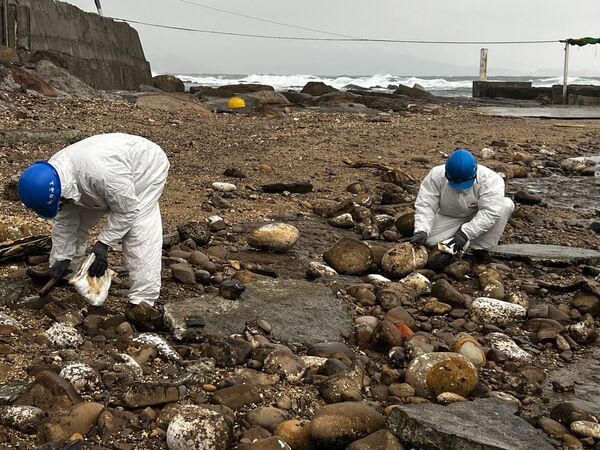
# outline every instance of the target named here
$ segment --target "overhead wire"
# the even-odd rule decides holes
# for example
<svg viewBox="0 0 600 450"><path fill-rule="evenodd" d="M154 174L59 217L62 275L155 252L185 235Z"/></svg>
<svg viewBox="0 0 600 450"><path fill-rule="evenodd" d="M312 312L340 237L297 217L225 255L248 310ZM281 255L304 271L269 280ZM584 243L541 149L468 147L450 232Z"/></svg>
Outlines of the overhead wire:
<svg viewBox="0 0 600 450"><path fill-rule="evenodd" d="M250 15L215 7L195 1L187 0L178 0L179 2L214 11L262 22L305 31L315 32L323 34L345 38L358 38L355 36L347 35L318 29L300 26L278 21L258 17Z"/></svg>

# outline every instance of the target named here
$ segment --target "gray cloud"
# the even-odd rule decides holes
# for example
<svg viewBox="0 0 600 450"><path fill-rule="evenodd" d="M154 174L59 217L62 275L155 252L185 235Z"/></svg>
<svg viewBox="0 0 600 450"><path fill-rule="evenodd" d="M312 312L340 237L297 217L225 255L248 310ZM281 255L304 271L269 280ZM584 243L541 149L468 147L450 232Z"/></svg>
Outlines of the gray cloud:
<svg viewBox="0 0 600 450"><path fill-rule="evenodd" d="M196 0L209 5L269 19L343 34L380 38L442 40L539 40L589 36L600 34L600 2L596 0L580 0L567 4L560 0L528 1L513 0L485 1L477 0L410 2L395 0L346 0L308 1L286 0ZM399 75L476 75L478 70L479 46L452 46L364 43L274 41L259 39L208 35L133 25L138 30L148 59L156 72L190 73L266 73L359 74L391 73ZM101 0L105 15L178 26L240 32L294 36L326 36L259 22L197 7L175 0ZM513 46L489 46L489 75L561 75L564 48L559 44ZM599 45L571 49L571 74L576 75L600 76ZM72 4L89 11L95 11L94 0L69 0Z"/></svg>

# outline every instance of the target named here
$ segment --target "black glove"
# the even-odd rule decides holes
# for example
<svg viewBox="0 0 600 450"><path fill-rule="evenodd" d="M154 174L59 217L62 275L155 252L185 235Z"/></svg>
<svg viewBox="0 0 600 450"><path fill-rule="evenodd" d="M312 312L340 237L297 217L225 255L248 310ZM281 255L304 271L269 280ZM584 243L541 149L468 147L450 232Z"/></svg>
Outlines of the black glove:
<svg viewBox="0 0 600 450"><path fill-rule="evenodd" d="M455 234L453 238L453 240L448 243L448 247L452 247L453 244L454 246L454 251L457 253L461 252L468 241L468 238L460 228Z"/></svg>
<svg viewBox="0 0 600 450"><path fill-rule="evenodd" d="M50 275L52 279L61 279L70 273L72 271L69 269L71 262L70 260L61 260L53 264L50 268Z"/></svg>
<svg viewBox="0 0 600 450"><path fill-rule="evenodd" d="M108 266L108 246L98 240L95 245L92 247L92 251L95 255L95 259L88 270L88 274L93 277L102 277L105 273Z"/></svg>
<svg viewBox="0 0 600 450"><path fill-rule="evenodd" d="M419 232L414 233L413 237L409 240L410 243L416 245L421 244L425 244L427 240L428 236L427 232L421 231L417 231Z"/></svg>

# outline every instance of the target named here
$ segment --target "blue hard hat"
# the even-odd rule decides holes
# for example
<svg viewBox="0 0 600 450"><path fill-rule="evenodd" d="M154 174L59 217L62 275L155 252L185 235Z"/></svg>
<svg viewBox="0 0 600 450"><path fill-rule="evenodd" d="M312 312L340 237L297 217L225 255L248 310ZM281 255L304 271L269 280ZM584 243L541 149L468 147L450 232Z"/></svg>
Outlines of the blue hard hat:
<svg viewBox="0 0 600 450"><path fill-rule="evenodd" d="M448 181L448 183L453 189L460 190L467 189L473 185L477 176L477 163L475 158L470 151L463 149L458 149L451 154L447 160L445 166L445 175Z"/></svg>
<svg viewBox="0 0 600 450"><path fill-rule="evenodd" d="M56 216L58 212L61 195L61 189L60 178L57 171L52 165L44 161L38 161L33 164L24 171L21 175L18 182L18 194L24 204L29 208L33 210L39 215L45 218L52 218Z"/></svg>

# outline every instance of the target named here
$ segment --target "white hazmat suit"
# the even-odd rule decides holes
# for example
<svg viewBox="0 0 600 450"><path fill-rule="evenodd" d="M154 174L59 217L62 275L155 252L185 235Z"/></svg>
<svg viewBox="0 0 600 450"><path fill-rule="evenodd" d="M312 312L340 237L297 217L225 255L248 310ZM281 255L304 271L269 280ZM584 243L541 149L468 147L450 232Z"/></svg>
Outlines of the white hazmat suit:
<svg viewBox="0 0 600 450"><path fill-rule="evenodd" d="M108 214L107 222L97 239L110 247L121 241L126 266L129 272L129 301L135 304L145 302L152 306L159 296L161 284L162 224L158 201L163 191L170 165L166 155L159 146L142 137L119 133L92 136L65 148L57 153L48 161L58 172L61 184L61 197L72 200L63 207L53 221L50 264L67 259L72 260L72 269L76 272L87 247L90 230L104 215Z"/></svg>
<svg viewBox="0 0 600 450"><path fill-rule="evenodd" d="M450 187L445 176L445 166L441 165L433 168L422 182L418 194L415 204L415 232L422 231L427 232L427 244L434 245L439 242L453 237L460 227L470 242L471 249L489 249L497 244L514 209L514 205L511 199L505 197L505 186L502 177L492 170L482 165L478 165L476 182L469 188L462 191L456 190Z"/></svg>

